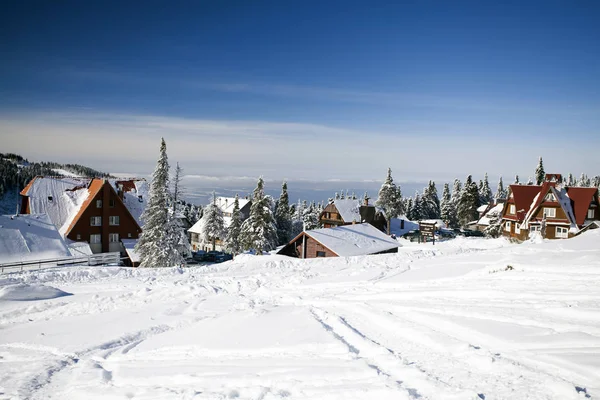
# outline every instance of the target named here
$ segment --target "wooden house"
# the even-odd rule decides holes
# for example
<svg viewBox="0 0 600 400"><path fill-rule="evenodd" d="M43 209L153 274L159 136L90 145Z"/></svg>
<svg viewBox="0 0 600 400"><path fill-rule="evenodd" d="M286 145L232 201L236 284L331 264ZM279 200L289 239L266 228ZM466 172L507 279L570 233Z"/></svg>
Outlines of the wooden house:
<svg viewBox="0 0 600 400"><path fill-rule="evenodd" d="M345 225L306 231L302 232L293 239L276 254L299 258L341 257L388 253L395 253L398 251L399 243L376 228L368 223L360 223L362 224Z"/></svg>
<svg viewBox="0 0 600 400"><path fill-rule="evenodd" d="M599 209L600 204L598 188L578 187L568 187L561 184L561 176L557 174L546 174L546 180L540 185L510 185L508 198L502 212L503 235L521 240L527 240L533 232L540 232L545 238L554 239L569 238L577 234L588 225L600 220Z"/></svg>
<svg viewBox="0 0 600 400"><path fill-rule="evenodd" d="M387 227L387 222L382 210L373 205L369 205L368 200L365 200L363 204L358 200L352 199L338 199L330 203L324 208L319 217L319 221L324 228L334 227L354 224L366 222L372 225L381 231L385 231Z"/></svg>

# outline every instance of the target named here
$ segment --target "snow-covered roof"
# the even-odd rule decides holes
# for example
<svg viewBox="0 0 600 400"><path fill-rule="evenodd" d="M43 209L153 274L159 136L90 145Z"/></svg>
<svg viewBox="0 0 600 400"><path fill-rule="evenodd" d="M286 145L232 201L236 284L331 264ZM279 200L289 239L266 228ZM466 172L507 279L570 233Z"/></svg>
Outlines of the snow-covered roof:
<svg viewBox="0 0 600 400"><path fill-rule="evenodd" d="M138 263L140 262L140 258L139 254L135 251L135 246L137 243L138 239L121 239L121 243L122 242L126 252L128 256L133 263Z"/></svg>
<svg viewBox="0 0 600 400"><path fill-rule="evenodd" d="M306 231L305 234L309 236L340 256L354 256L372 254L381 252L399 247L399 243L368 223L356 224Z"/></svg>
<svg viewBox="0 0 600 400"><path fill-rule="evenodd" d="M29 200L29 209L31 214L47 214L59 231L63 235L84 202L87 198L89 194L87 187L89 180L85 179L69 178L43 177L36 177L28 186L25 190Z"/></svg>
<svg viewBox="0 0 600 400"><path fill-rule="evenodd" d="M223 213L232 213L233 211L235 199L234 197L216 197L216 205L220 208ZM244 208L250 201L250 200L243 198L238 198L239 206L240 209Z"/></svg>
<svg viewBox="0 0 600 400"><path fill-rule="evenodd" d="M338 199L334 200L334 204L340 215L344 221L348 223L353 221L357 222L361 222L361 218L360 209L361 204L359 200L351 199Z"/></svg>
<svg viewBox="0 0 600 400"><path fill-rule="evenodd" d="M193 233L200 234L202 233L202 229L204 225L205 221L203 218L200 218L193 226L188 229L188 232Z"/></svg>
<svg viewBox="0 0 600 400"><path fill-rule="evenodd" d="M29 198L29 213L36 214L44 213L48 215L63 236L67 234L68 230L84 204L90 195L90 188L99 190L103 186L94 184L102 181L98 179L94 180L87 178L72 178L44 177L38 176L31 181L21 193ZM144 179L120 180L110 179L109 183L117 191L117 182L126 182L123 194L123 202L140 227L143 227L140 217L145 208L148 195L148 184Z"/></svg>
<svg viewBox="0 0 600 400"><path fill-rule="evenodd" d="M482 205L477 208L477 212L481 213L485 212L485 211L488 207L489 205L487 204L483 204L485 205Z"/></svg>
<svg viewBox="0 0 600 400"><path fill-rule="evenodd" d="M0 262L4 263L70 257L71 255L67 245L47 214L22 214L15 216L0 216Z"/></svg>
<svg viewBox="0 0 600 400"><path fill-rule="evenodd" d="M491 222L491 219L495 217L500 216L502 212L504 207L504 203L500 203L489 209L489 211L482 216L477 222L477 225L485 226L489 226Z"/></svg>
<svg viewBox="0 0 600 400"><path fill-rule="evenodd" d="M132 180L133 184L131 188L130 185L124 186L123 191L123 202L136 221L139 226L143 229L143 223L140 218L147 204L149 187L147 181L143 179ZM117 180L110 180L111 185L117 190L118 189L116 185Z"/></svg>
<svg viewBox="0 0 600 400"><path fill-rule="evenodd" d="M64 239L72 255L75 257L91 256L93 253L89 244L89 243L81 241L75 241L68 239Z"/></svg>

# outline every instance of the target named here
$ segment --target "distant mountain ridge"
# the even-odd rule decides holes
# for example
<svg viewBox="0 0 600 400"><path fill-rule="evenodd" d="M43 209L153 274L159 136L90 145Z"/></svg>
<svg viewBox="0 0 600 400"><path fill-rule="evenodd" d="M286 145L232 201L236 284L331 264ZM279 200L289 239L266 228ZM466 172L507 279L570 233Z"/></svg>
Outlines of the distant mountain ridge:
<svg viewBox="0 0 600 400"><path fill-rule="evenodd" d="M7 214L15 212L18 199L18 194L34 177L39 175L52 176L75 176L91 178L94 177L104 177L108 178L113 177L108 173L102 172L86 166L78 164L63 164L55 162L31 162L20 155L12 153L0 153L0 214Z"/></svg>

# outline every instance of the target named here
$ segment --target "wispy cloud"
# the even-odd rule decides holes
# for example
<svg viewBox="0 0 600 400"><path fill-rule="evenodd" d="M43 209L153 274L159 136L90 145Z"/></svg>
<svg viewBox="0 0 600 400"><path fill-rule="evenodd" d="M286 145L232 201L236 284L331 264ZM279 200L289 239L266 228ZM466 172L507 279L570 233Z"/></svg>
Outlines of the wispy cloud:
<svg viewBox="0 0 600 400"><path fill-rule="evenodd" d="M379 181L389 166L393 168L396 179L402 181L429 179L447 180L485 172L510 176L530 170L538 155L548 155L548 170L562 172L591 171L592 149L583 149L577 143L561 142L561 157L556 157L556 144L550 141L541 141L539 136L519 138L519 157L514 158L516 144L500 133L476 137L464 135L444 135L443 129L434 136L403 129L388 131L350 129L314 124L267 121L240 121L189 119L159 116L79 112L40 112L23 114L0 115L0 140L4 151L18 152L31 159L76 162L90 165L102 170L149 174L155 165L160 137L165 137L171 162L180 161L190 179L210 179L214 177L243 177L253 181L259 175L278 181L284 178L297 180L342 182L347 181Z"/></svg>

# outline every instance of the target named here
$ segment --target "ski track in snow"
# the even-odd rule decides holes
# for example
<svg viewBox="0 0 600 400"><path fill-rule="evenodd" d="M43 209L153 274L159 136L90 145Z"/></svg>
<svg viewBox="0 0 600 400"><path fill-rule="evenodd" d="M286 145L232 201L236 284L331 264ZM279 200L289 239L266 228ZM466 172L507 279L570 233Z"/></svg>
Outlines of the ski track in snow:
<svg viewBox="0 0 600 400"><path fill-rule="evenodd" d="M68 292L74 296L38 301L0 301L0 399L476 399L583 399L600 397L600 232L593 232L571 240L515 245L501 240L458 240L427 245L406 244L398 254L334 259L295 260L277 256L239 256L235 261L209 267L148 270L101 267L61 268L5 275L0 285L21 283L52 286Z"/></svg>

